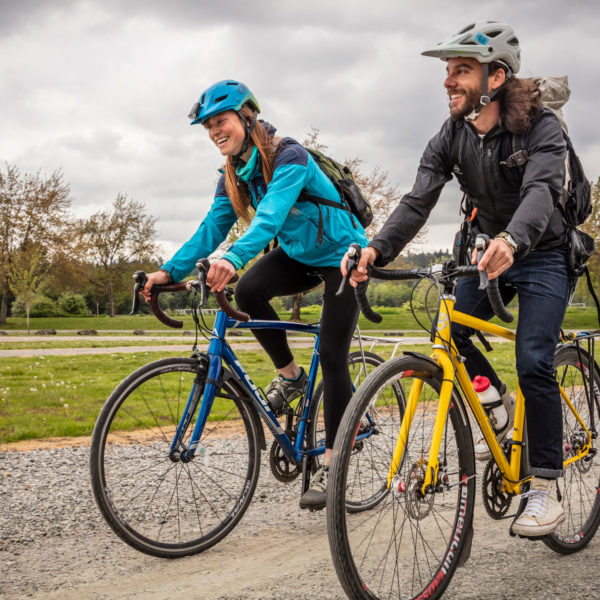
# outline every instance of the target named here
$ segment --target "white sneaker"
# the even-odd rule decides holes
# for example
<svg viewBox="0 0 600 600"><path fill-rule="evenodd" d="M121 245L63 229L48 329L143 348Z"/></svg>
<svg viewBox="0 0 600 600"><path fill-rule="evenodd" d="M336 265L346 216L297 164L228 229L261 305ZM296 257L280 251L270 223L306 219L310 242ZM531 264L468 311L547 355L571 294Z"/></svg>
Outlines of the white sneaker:
<svg viewBox="0 0 600 600"><path fill-rule="evenodd" d="M500 445L507 436L512 439L512 433L514 421L515 396L509 391L507 386L503 383L503 391L501 395L502 402L508 414L508 421L506 426L500 432L496 433L496 439ZM485 439L482 435L476 442L474 447L475 459L478 461L488 461L491 457L491 453Z"/></svg>
<svg viewBox="0 0 600 600"><path fill-rule="evenodd" d="M311 477L309 489L301 496L299 503L300 508L304 509L319 510L325 508L326 504L326 496L327 482L329 471L329 466L321 466Z"/></svg>
<svg viewBox="0 0 600 600"><path fill-rule="evenodd" d="M524 511L515 522L512 527L514 533L521 536L534 537L548 535L558 527L566 518L566 514L556 495L556 480L550 480L534 477L529 491L521 496L527 499L527 504Z"/></svg>

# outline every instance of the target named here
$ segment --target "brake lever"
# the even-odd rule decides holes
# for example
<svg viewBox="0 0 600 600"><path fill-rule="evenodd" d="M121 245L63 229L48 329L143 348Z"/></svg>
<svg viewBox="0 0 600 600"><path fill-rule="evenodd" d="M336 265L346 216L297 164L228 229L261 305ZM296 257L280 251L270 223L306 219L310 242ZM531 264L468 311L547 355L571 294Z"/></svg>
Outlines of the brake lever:
<svg viewBox="0 0 600 600"><path fill-rule="evenodd" d="M475 245L476 250L477 248L477 263L478 265L485 252L489 244L489 237L485 234L478 234L476 238ZM486 269L479 271L480 282L478 290L483 290L487 288L488 284L488 278Z"/></svg>
<svg viewBox="0 0 600 600"><path fill-rule="evenodd" d="M208 272L210 268L210 264L208 259L204 258L197 261L196 266L199 271L198 280L194 282L193 288L200 288L200 306L204 306L208 296L207 289L206 277Z"/></svg>
<svg viewBox="0 0 600 600"><path fill-rule="evenodd" d="M351 244L348 249L347 254L348 254L347 271L347 275L343 276L339 287L335 294L336 296L340 296L343 292L346 283L352 271L357 268L361 257L361 246L358 244Z"/></svg>
<svg viewBox="0 0 600 600"><path fill-rule="evenodd" d="M135 281L133 293L132 310L131 308L130 316L136 315L139 309L139 291L144 288L147 282L147 277L144 271L140 270L134 273L133 278Z"/></svg>
<svg viewBox="0 0 600 600"><path fill-rule="evenodd" d="M489 280L485 270L479 271L480 277L480 281L479 290L486 290L490 304L495 315L502 321L509 323L514 320L514 315L506 309L500 292L498 279ZM488 236L484 234L478 234L475 245L477 251L477 262L479 263L484 252L487 248L490 241Z"/></svg>

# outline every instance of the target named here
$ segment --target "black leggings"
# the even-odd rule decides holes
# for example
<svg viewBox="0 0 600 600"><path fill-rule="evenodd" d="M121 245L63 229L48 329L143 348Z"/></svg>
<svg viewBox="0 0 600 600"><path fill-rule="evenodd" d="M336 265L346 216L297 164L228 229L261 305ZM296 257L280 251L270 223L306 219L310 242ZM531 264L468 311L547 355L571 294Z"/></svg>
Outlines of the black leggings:
<svg viewBox="0 0 600 600"><path fill-rule="evenodd" d="M324 282L325 286L321 319L320 342L320 358L323 377L324 401L324 414L326 434L326 448L331 448L345 409L353 393L347 357L358 316L358 309L351 286L347 285L341 297L335 296L342 277L338 267L316 267L303 264L288 256L278 247L259 259L243 276L236 285L235 294L238 307L256 319L277 320L278 316L269 303L272 298L305 292ZM276 368L281 369L294 360L287 341L287 333L282 330L253 330L254 334L272 360Z"/></svg>

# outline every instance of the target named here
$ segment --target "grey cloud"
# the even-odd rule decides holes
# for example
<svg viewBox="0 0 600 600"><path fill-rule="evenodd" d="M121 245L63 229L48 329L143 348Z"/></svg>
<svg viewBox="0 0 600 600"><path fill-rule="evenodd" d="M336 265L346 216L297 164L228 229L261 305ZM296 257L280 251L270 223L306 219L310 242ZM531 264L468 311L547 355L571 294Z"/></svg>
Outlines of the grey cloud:
<svg viewBox="0 0 600 600"><path fill-rule="evenodd" d="M74 208L85 214L109 205L119 190L142 202L160 219L159 228L166 247L173 248L195 229L212 200L220 157L200 127L190 127L185 115L204 87L228 76L244 80L259 97L265 117L279 127L280 133L301 139L315 125L334 157L361 157L367 170L380 165L403 192L411 189L421 152L447 116L443 63L419 56L421 51L471 19L498 18L513 23L523 46L523 74L569 74L573 95L564 111L573 139L591 177L600 173L600 125L595 117L600 65L595 39L600 19L599 5L581 0L545 2L526 0L507 5L505 1L453 2L434 1L418 5L390 0L368 3L350 0L343 4L309 0L296 4L279 0L248 2L215 2L138 0L1 2L0 36L5 51L0 57L0 131L0 160L16 164L22 171L53 170L61 166L76 198ZM458 221L459 189L448 185L430 219L436 233Z"/></svg>

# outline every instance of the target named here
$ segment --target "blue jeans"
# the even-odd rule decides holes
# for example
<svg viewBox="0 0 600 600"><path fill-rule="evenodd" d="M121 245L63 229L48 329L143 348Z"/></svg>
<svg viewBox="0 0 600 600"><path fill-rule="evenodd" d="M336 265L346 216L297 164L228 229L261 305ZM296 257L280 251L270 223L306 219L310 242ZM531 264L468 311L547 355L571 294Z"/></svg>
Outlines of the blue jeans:
<svg viewBox="0 0 600 600"><path fill-rule="evenodd" d="M519 381L525 400L530 465L533 475L554 479L562 474L563 457L561 401L557 382L554 375L553 358L569 296L568 249L562 248L534 251L512 265L499 279L499 286L505 305L517 294L519 305L519 321L516 332L516 367ZM452 333L459 352L467 359L465 364L471 379L480 374L486 376L498 390L501 382L491 365L470 339L475 331L454 323ZM461 278L457 286L455 309L487 321L494 315L485 292L478 290L479 280L474 278Z"/></svg>

